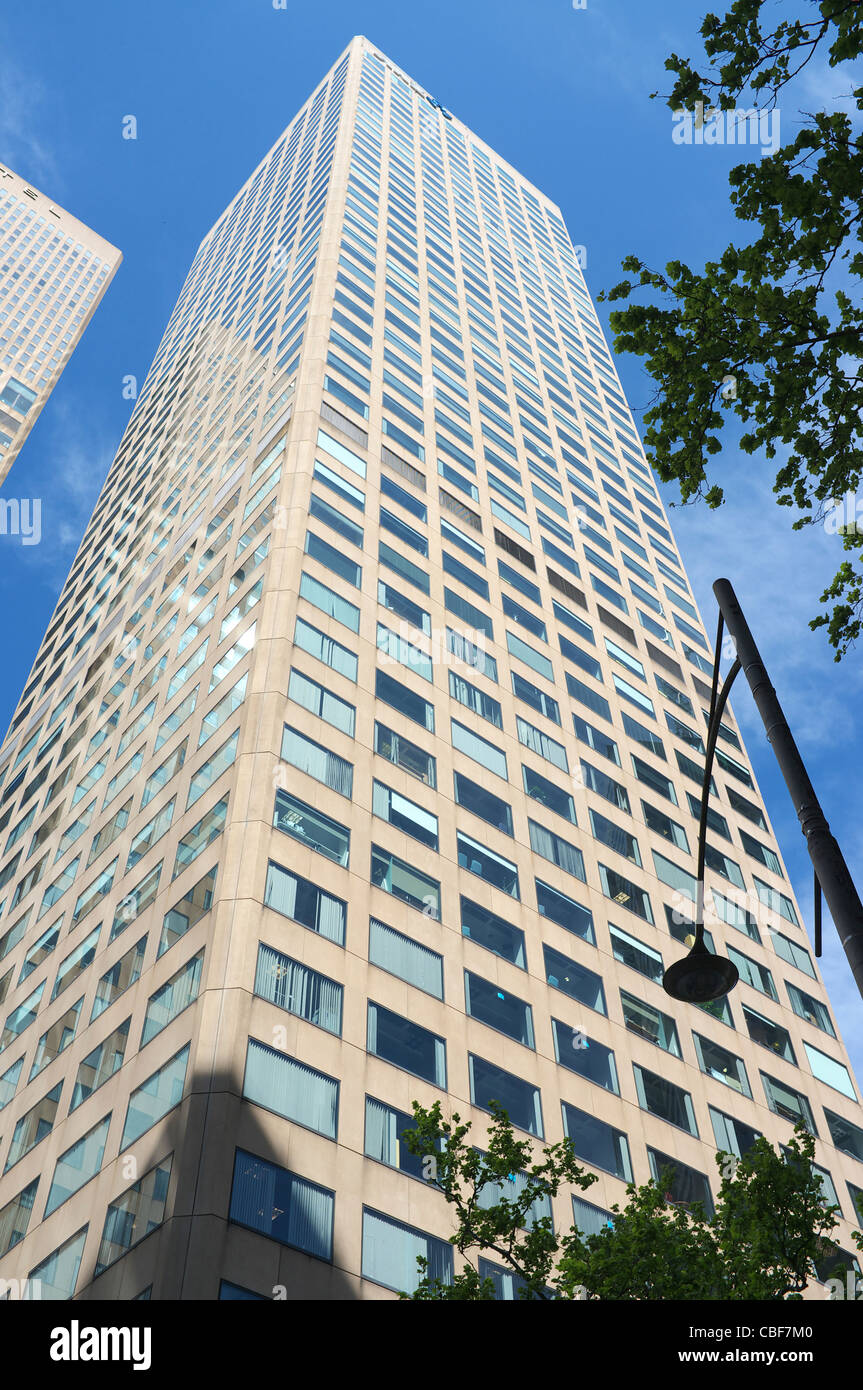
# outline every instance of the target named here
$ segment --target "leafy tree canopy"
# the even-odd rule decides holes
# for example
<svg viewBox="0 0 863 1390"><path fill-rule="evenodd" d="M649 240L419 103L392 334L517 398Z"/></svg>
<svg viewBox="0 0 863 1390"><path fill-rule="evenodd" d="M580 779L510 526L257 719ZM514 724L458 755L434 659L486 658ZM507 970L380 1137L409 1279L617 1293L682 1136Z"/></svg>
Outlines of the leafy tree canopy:
<svg viewBox="0 0 863 1390"><path fill-rule="evenodd" d="M585 1238L576 1227L556 1235L550 1217L537 1215L533 1205L566 1190L586 1191L597 1179L578 1164L571 1140L545 1147L539 1160L530 1139L517 1140L504 1109L494 1103L485 1153L466 1142L471 1127L454 1114L451 1123L443 1119L439 1101L428 1110L413 1102L415 1127L402 1136L409 1151L424 1158L424 1175L454 1209L456 1230L450 1242L469 1262L448 1284L428 1277L426 1260L419 1258L420 1280L415 1292L400 1297L417 1301L490 1301L496 1297L491 1279L482 1279L470 1258L484 1255L516 1277L520 1300L598 1299L636 1300L798 1300L811 1275L812 1262L836 1251L830 1236L838 1207L825 1205L820 1176L813 1169L814 1139L799 1126L782 1156L762 1137L742 1160L721 1152L716 1158L722 1177L715 1210L709 1214L700 1203L682 1204L670 1200L671 1174L663 1174L661 1184L628 1185L626 1207L612 1206L612 1224ZM522 1187L507 1181L517 1172L527 1177Z"/></svg>
<svg viewBox="0 0 863 1390"><path fill-rule="evenodd" d="M741 449L778 461L774 490L779 505L798 509L793 529L822 523L834 500L857 490L863 470L861 332L863 324L861 217L863 210L863 141L845 112L802 113L797 135L772 153L735 167L729 175L731 207L752 233L745 244L731 244L700 272L675 259L656 272L632 254L621 263L627 277L599 298L627 304L609 315L616 348L641 356L657 390L645 415L645 445L660 479L679 483L682 502L702 499L713 509L723 502L723 487L710 460L720 451L720 433L735 415L742 430ZM676 77L667 105L703 120L705 111L775 110L784 89L815 59L835 67L859 58L863 44L863 0L797 0L797 16L776 21L775 0L735 0L723 18L709 12L700 29L706 61L704 72L674 53L664 65ZM826 626L838 662L860 633L863 622L863 518L857 534L844 535L845 558L819 601L827 607L809 622L811 629ZM863 85L848 94L863 111Z"/></svg>

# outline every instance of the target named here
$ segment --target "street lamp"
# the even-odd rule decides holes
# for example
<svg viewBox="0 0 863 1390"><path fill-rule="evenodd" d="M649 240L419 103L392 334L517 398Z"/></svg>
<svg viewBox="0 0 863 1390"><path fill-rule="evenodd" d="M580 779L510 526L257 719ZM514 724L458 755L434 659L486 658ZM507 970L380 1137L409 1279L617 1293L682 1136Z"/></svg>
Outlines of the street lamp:
<svg viewBox="0 0 863 1390"><path fill-rule="evenodd" d="M832 834L730 581L719 578L713 586L719 609L699 831L694 943L689 955L670 966L663 978L663 987L673 998L699 1004L726 995L737 983L739 975L731 961L708 952L704 943L703 908L707 818L712 766L721 719L734 679L743 669L798 815L814 869L815 899L814 910L815 956L821 956L821 894L822 888L861 995L863 991L863 906L838 844ZM723 630L726 625L735 643L736 656L720 691L719 668Z"/></svg>

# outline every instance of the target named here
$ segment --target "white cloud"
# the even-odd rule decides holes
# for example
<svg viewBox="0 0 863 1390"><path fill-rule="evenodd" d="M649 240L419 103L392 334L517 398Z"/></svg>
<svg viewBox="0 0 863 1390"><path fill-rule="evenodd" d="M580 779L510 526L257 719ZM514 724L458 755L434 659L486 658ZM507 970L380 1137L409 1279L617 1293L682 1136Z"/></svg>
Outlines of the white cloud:
<svg viewBox="0 0 863 1390"><path fill-rule="evenodd" d="M863 84L863 73L860 68L848 63L831 68L826 62L818 62L814 59L802 72L799 79L801 100L806 102L807 109L830 112L843 111L855 122L863 121L863 114L857 108L852 93Z"/></svg>
<svg viewBox="0 0 863 1390"><path fill-rule="evenodd" d="M60 197L61 175L53 155L39 137L39 126L44 119L43 110L46 98L45 88L31 72L26 73L9 58L9 43L2 41L0 49L0 160L20 175L56 197Z"/></svg>

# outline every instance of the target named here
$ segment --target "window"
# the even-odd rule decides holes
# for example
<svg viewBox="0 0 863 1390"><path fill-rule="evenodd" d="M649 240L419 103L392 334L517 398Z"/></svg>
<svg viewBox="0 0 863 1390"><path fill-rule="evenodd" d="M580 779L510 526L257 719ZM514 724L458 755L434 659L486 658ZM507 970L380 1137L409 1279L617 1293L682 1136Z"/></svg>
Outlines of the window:
<svg viewBox="0 0 863 1390"><path fill-rule="evenodd" d="M857 1098L848 1069L840 1062L824 1053L812 1045L804 1041L803 1045L813 1074L816 1079L837 1090L852 1100Z"/></svg>
<svg viewBox="0 0 863 1390"><path fill-rule="evenodd" d="M673 784L670 779L660 772L652 768L641 759L632 754L632 764L635 777L659 795L669 800L672 804L677 805L677 798Z"/></svg>
<svg viewBox="0 0 863 1390"><path fill-rule="evenodd" d="M440 883L378 846L372 844L371 861L371 883L421 911L435 920L441 919Z"/></svg>
<svg viewBox="0 0 863 1390"><path fill-rule="evenodd" d="M62 1080L38 1102L19 1117L14 1129L4 1169L5 1173L47 1136L52 1131L58 1108L63 1085Z"/></svg>
<svg viewBox="0 0 863 1390"><path fill-rule="evenodd" d="M469 1016L533 1049L535 1045L531 1007L524 1001L470 971L464 971L466 1011Z"/></svg>
<svg viewBox="0 0 863 1390"><path fill-rule="evenodd" d="M735 1118L715 1109L713 1106L708 1106L717 1147L720 1151L733 1154L739 1158L744 1157L754 1145L756 1139L760 1137L759 1132Z"/></svg>
<svg viewBox="0 0 863 1390"><path fill-rule="evenodd" d="M456 658L457 662L465 664L497 684L498 678L497 663L493 657L486 653L483 634L473 634L480 637L479 643L475 643L463 634L447 626L446 631L447 651Z"/></svg>
<svg viewBox="0 0 863 1390"><path fill-rule="evenodd" d="M358 659L353 652L300 618L296 619L294 645L355 683L357 676Z"/></svg>
<svg viewBox="0 0 863 1390"><path fill-rule="evenodd" d="M771 972L764 966L745 955L729 945L726 949L729 958L738 970L741 982L748 984L774 1000L778 1001L778 997L772 977Z"/></svg>
<svg viewBox="0 0 863 1390"><path fill-rule="evenodd" d="M353 787L353 764L289 726L284 727L280 756L288 763L346 797L351 798Z"/></svg>
<svg viewBox="0 0 863 1390"><path fill-rule="evenodd" d="M655 717L655 711L651 699L645 694L633 686L616 672L612 672L612 681L619 696L640 708L653 717Z"/></svg>
<svg viewBox="0 0 863 1390"><path fill-rule="evenodd" d="M367 1048L369 1053L446 1090L446 1044L444 1039L410 1020L394 1013L373 1002L368 1003Z"/></svg>
<svg viewBox="0 0 863 1390"><path fill-rule="evenodd" d="M605 865L598 864L601 885L604 895L624 908L652 924L654 920L651 904L647 892Z"/></svg>
<svg viewBox="0 0 863 1390"><path fill-rule="evenodd" d="M149 850L157 844L170 828L172 822L176 799L174 798L165 805L132 839L126 865L126 873L136 866Z"/></svg>
<svg viewBox="0 0 863 1390"><path fill-rule="evenodd" d="M761 1077L768 1105L773 1112L786 1119L793 1125L801 1122L816 1138L818 1133L809 1101L805 1096L773 1077L761 1072Z"/></svg>
<svg viewBox="0 0 863 1390"><path fill-rule="evenodd" d="M744 879L738 864L729 857L717 849L708 842L705 848L705 863L707 868L711 869L731 882L740 889L745 887Z"/></svg>
<svg viewBox="0 0 863 1390"><path fill-rule="evenodd" d="M832 1112L825 1107L824 1112L833 1145L838 1149L863 1163L863 1130L849 1120Z"/></svg>
<svg viewBox="0 0 863 1390"><path fill-rule="evenodd" d="M131 1018L127 1018L95 1047L91 1051L80 1063L77 1074L70 1107L70 1113L92 1094L123 1065L128 1038Z"/></svg>
<svg viewBox="0 0 863 1390"><path fill-rule="evenodd" d="M144 1021L140 1047L145 1045L197 999L203 963L204 951L202 950L173 974L160 989L150 996Z"/></svg>
<svg viewBox="0 0 863 1390"><path fill-rule="evenodd" d="M616 926L609 924L609 931L614 958L657 983L661 983L664 972L662 957L658 952Z"/></svg>
<svg viewBox="0 0 863 1390"><path fill-rule="evenodd" d="M165 1218L171 1170L171 1157L153 1168L109 1205L106 1214L94 1274L98 1276L147 1236L161 1225Z"/></svg>
<svg viewBox="0 0 863 1390"><path fill-rule="evenodd" d="M524 790L527 795L549 809L564 817L573 824L577 824L574 802L572 796L538 773L522 764Z"/></svg>
<svg viewBox="0 0 863 1390"><path fill-rule="evenodd" d="M434 708L432 704L411 690L400 681L379 669L376 672L375 693L377 697L429 731L434 732Z"/></svg>
<svg viewBox="0 0 863 1390"><path fill-rule="evenodd" d="M708 1217L713 1213L713 1201L708 1179L704 1174L682 1163L678 1159L648 1147L647 1151L652 1178L661 1189L668 1204L689 1210L696 1203L701 1203Z"/></svg>
<svg viewBox="0 0 863 1390"><path fill-rule="evenodd" d="M718 918L747 935L752 940L761 945L761 938L754 917L748 911L727 899L713 888L712 897ZM709 903L706 910L709 914Z"/></svg>
<svg viewBox="0 0 863 1390"><path fill-rule="evenodd" d="M74 1039L83 1002L83 996L63 1014L58 1017L40 1038L36 1048L28 1080L28 1084L64 1050Z"/></svg>
<svg viewBox="0 0 863 1390"><path fill-rule="evenodd" d="M678 738L687 743L697 751L701 753L705 752L704 744L701 737L696 731L691 729L666 710L664 713L667 726L670 732Z"/></svg>
<svg viewBox="0 0 863 1390"><path fill-rule="evenodd" d="M815 971L810 957L807 951L782 933L772 928L770 934L774 949L780 957L815 979Z"/></svg>
<svg viewBox="0 0 863 1390"><path fill-rule="evenodd" d="M490 1181L485 1183L478 1195L477 1206L480 1210L487 1210L505 1200L516 1201L520 1199L526 1186L532 1179L527 1172L516 1170L500 1181ZM527 1210L523 1229L532 1229L536 1222L546 1217L551 1220L553 1216L550 1197L546 1195L537 1197ZM489 1154L475 1147L475 1151L483 1160L487 1160Z"/></svg>
<svg viewBox="0 0 863 1390"><path fill-rule="evenodd" d="M86 1239L88 1227L86 1226L71 1237L29 1272L28 1281L39 1284L41 1299L62 1300L70 1299L74 1292Z"/></svg>
<svg viewBox="0 0 863 1390"><path fill-rule="evenodd" d="M344 901L325 892L316 885L270 861L268 867L267 879L264 900L265 905L335 942L344 945L347 907Z"/></svg>
<svg viewBox="0 0 863 1390"><path fill-rule="evenodd" d="M491 1102L495 1101L506 1111L513 1126L544 1139L540 1093L538 1088L492 1063L469 1053L470 1095L472 1104L489 1112Z"/></svg>
<svg viewBox="0 0 863 1390"><path fill-rule="evenodd" d="M91 1023L140 977L147 939L146 934L116 962L100 979L97 985L91 1018Z"/></svg>
<svg viewBox="0 0 863 1390"><path fill-rule="evenodd" d="M663 811L642 800L641 804L646 827L655 833L660 835L676 847L688 854L689 850L688 840L684 828L670 817Z"/></svg>
<svg viewBox="0 0 863 1390"><path fill-rule="evenodd" d="M274 824L277 829L301 841L312 849L337 863L347 867L349 862L350 832L346 827L317 811L307 804L279 789L275 795Z"/></svg>
<svg viewBox="0 0 863 1390"><path fill-rule="evenodd" d="M616 1066L613 1052L594 1038L590 1038L588 1046L579 1028L552 1018L552 1029L554 1040L556 1061L563 1066L599 1086L614 1093L619 1094Z"/></svg>
<svg viewBox="0 0 863 1390"><path fill-rule="evenodd" d="M550 682L554 682L554 669L551 661L517 636L507 631L506 635L507 649L512 657L523 662L537 673Z"/></svg>
<svg viewBox="0 0 863 1390"><path fill-rule="evenodd" d="M617 744L613 739L583 719L578 714L573 714L573 721L576 738L585 743L595 751L620 767L621 762Z"/></svg>
<svg viewBox="0 0 863 1390"><path fill-rule="evenodd" d="M514 695L559 726L561 722L559 705L556 701L531 682L528 681L516 672L511 672Z"/></svg>
<svg viewBox="0 0 863 1390"><path fill-rule="evenodd" d="M797 1015L831 1036L836 1036L829 1012L825 1004L786 980L786 988L792 1008Z"/></svg>
<svg viewBox="0 0 863 1390"><path fill-rule="evenodd" d="M543 945L546 979L548 984L588 1007L603 1014L607 1013L602 980L600 976L549 946Z"/></svg>
<svg viewBox="0 0 863 1390"><path fill-rule="evenodd" d="M550 737L543 731L517 716L516 722L519 741L523 745L544 758L566 774L569 770L567 756L564 746Z"/></svg>
<svg viewBox="0 0 863 1390"><path fill-rule="evenodd" d="M530 819L528 824L530 843L532 850L582 881L586 882L583 855L577 847Z"/></svg>
<svg viewBox="0 0 863 1390"><path fill-rule="evenodd" d="M0 1209L0 1256L5 1255L13 1246L18 1244L26 1235L38 1185L40 1179L36 1178Z"/></svg>
<svg viewBox="0 0 863 1390"><path fill-rule="evenodd" d="M620 995L625 1025L629 1031L659 1047L677 1057L682 1056L675 1022L673 1018L647 1002L621 989Z"/></svg>
<svg viewBox="0 0 863 1390"><path fill-rule="evenodd" d="M226 796L212 807L179 841L176 853L172 879L177 877L183 869L189 866L223 831L227 814L228 797Z"/></svg>
<svg viewBox="0 0 863 1390"><path fill-rule="evenodd" d="M338 1117L339 1081L304 1064L280 1051L249 1037L243 1088L243 1097L292 1121L332 1139L336 1138Z"/></svg>
<svg viewBox="0 0 863 1390"><path fill-rule="evenodd" d="M237 1149L235 1160L229 1219L283 1244L328 1261L332 1260L332 1242L334 1193L285 1169Z"/></svg>
<svg viewBox="0 0 863 1390"><path fill-rule="evenodd" d="M504 833L511 836L513 832L512 814L509 804L466 777L462 773L454 772L455 803L470 811Z"/></svg>
<svg viewBox="0 0 863 1390"><path fill-rule="evenodd" d="M637 842L634 836L628 831L591 809L589 813L593 835L596 839L635 864L641 867L641 858Z"/></svg>
<svg viewBox="0 0 863 1390"><path fill-rule="evenodd" d="M440 955L374 918L370 918L369 960L373 964L439 999L443 999L443 961Z"/></svg>
<svg viewBox="0 0 863 1390"><path fill-rule="evenodd" d="M329 543L308 530L305 540L305 553L338 576L358 589L362 587L362 567ZM230 628L225 629L225 623L232 619L231 627L240 619L234 615L238 613L239 606L225 620L220 636L220 642Z"/></svg>
<svg viewBox="0 0 863 1390"><path fill-rule="evenodd" d="M549 918L592 945L596 945L592 913L588 909L566 895L537 879L535 883L538 910L540 914Z"/></svg>
<svg viewBox="0 0 863 1390"><path fill-rule="evenodd" d="M728 824L724 817L712 807L708 805L707 814L707 827L730 842L731 838ZM701 810L701 798L686 790L686 796L691 814L700 822Z"/></svg>
<svg viewBox="0 0 863 1390"><path fill-rule="evenodd" d="M746 1096L752 1098L744 1063L726 1048L699 1034L693 1033L695 1048L701 1071Z"/></svg>
<svg viewBox="0 0 863 1390"><path fill-rule="evenodd" d="M460 900L461 933L486 949L522 968L526 969L524 934L521 930L468 898L461 895Z"/></svg>
<svg viewBox="0 0 863 1390"><path fill-rule="evenodd" d="M49 1215L97 1174L101 1168L111 1116L109 1114L85 1134L74 1144L58 1157L46 1203L45 1216Z"/></svg>
<svg viewBox="0 0 863 1390"><path fill-rule="evenodd" d="M453 1248L449 1243L370 1209L363 1207L362 1276L396 1291L412 1293L420 1281L416 1258L421 1257L427 1261L426 1276L432 1280L438 1279L442 1284L451 1284L453 1279Z"/></svg>
<svg viewBox="0 0 863 1390"><path fill-rule="evenodd" d="M582 1111L563 1101L562 1107L564 1131L571 1141L577 1157L594 1167L610 1173L628 1183L633 1181L632 1169L628 1141L626 1135L593 1115Z"/></svg>
<svg viewBox="0 0 863 1390"><path fill-rule="evenodd" d="M393 663L401 664L427 681L433 681L433 663L426 651L389 629L383 623L377 623L377 647L380 654L379 663L383 666Z"/></svg>
<svg viewBox="0 0 863 1390"><path fill-rule="evenodd" d="M613 779L604 772L581 759L580 765L585 787L608 801L613 805L629 814L631 810L628 794L624 786Z"/></svg>
<svg viewBox="0 0 863 1390"><path fill-rule="evenodd" d="M350 737L354 736L356 711L354 706L338 697L293 667L289 676L288 697L315 715L342 731Z"/></svg>
<svg viewBox="0 0 863 1390"><path fill-rule="evenodd" d="M416 1123L414 1116L398 1110L370 1096L366 1096L365 1115L365 1136L364 1151L367 1156L419 1179L423 1180L423 1158L410 1152L402 1137L406 1131L415 1129Z"/></svg>
<svg viewBox="0 0 863 1390"><path fill-rule="evenodd" d="M567 672L566 677L567 690L574 699L597 715L612 723L611 711L608 702L599 694Z"/></svg>
<svg viewBox="0 0 863 1390"><path fill-rule="evenodd" d="M436 787L436 762L435 758L403 736L376 721L375 726L375 752L413 776L417 777L432 788Z"/></svg>
<svg viewBox="0 0 863 1390"><path fill-rule="evenodd" d="M715 758L718 766L748 786L753 786L751 777L747 769L717 748L715 752Z"/></svg>
<svg viewBox="0 0 863 1390"><path fill-rule="evenodd" d="M515 898L519 898L519 885L517 868L515 864L492 851L462 832L457 832L458 861L460 866L479 876L504 892Z"/></svg>
<svg viewBox="0 0 863 1390"><path fill-rule="evenodd" d="M161 935L157 952L157 958L185 935L210 910L216 878L216 866L204 875L164 917Z"/></svg>
<svg viewBox="0 0 863 1390"><path fill-rule="evenodd" d="M239 729L212 754L211 758L202 763L192 774L186 804L186 810L199 799L227 769L231 767L235 760L239 737Z"/></svg>
<svg viewBox="0 0 863 1390"><path fill-rule="evenodd" d="M300 589L300 597L305 599L327 615L334 618L355 633L359 632L359 608L312 576L304 572L301 576Z"/></svg>
<svg viewBox="0 0 863 1390"><path fill-rule="evenodd" d="M666 757L664 746L661 738L653 731L636 720L625 711L621 711L625 731L629 736L642 745L651 753L664 761Z"/></svg>
<svg viewBox="0 0 863 1390"><path fill-rule="evenodd" d="M101 926L94 929L59 965L51 999L55 999L60 993L77 979L89 966L94 958L101 929Z"/></svg>
<svg viewBox="0 0 863 1390"><path fill-rule="evenodd" d="M574 1224L583 1236L598 1235L605 1229L614 1229L614 1219L611 1213L574 1195L572 1199Z"/></svg>
<svg viewBox="0 0 863 1390"><path fill-rule="evenodd" d="M637 1064L633 1064L638 1099L642 1109L697 1137L698 1134L691 1095L665 1078L647 1070Z"/></svg>
<svg viewBox="0 0 863 1390"><path fill-rule="evenodd" d="M175 1106L179 1103L182 1097L190 1048L188 1043L130 1095L120 1147L120 1151L139 1138Z"/></svg>
<svg viewBox="0 0 863 1390"><path fill-rule="evenodd" d="M764 815L759 807L745 798L734 788L727 785L725 789L730 804L734 810L743 815L761 829L767 830L768 828Z"/></svg>
<svg viewBox="0 0 863 1390"><path fill-rule="evenodd" d="M438 848L438 824L437 817L412 801L404 797L376 779L373 783L372 809L374 814L435 850Z"/></svg>
<svg viewBox="0 0 863 1390"><path fill-rule="evenodd" d="M450 695L461 704L499 728L503 728L502 711L500 703L463 678L450 671L449 676Z"/></svg>
<svg viewBox="0 0 863 1390"><path fill-rule="evenodd" d="M771 912L779 915L796 927L800 927L800 923L793 903L790 898L753 874L753 881L756 887L759 899Z"/></svg>

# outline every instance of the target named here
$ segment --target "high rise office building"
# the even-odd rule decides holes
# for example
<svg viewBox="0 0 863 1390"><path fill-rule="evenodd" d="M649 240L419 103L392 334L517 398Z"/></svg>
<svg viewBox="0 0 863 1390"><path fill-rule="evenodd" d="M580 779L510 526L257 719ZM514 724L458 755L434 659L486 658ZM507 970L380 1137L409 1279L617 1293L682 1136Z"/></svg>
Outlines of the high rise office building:
<svg viewBox="0 0 863 1390"><path fill-rule="evenodd" d="M741 737L729 711L718 751L708 850L709 939L738 966L742 981L727 999L702 1009L673 1002L661 989L663 968L686 952L712 652L559 209L364 39L355 39L202 242L107 479L0 754L0 1106L0 1276L55 1299L387 1298L415 1283L417 1253L444 1279L453 1267L450 1210L400 1141L414 1099L472 1119L479 1145L493 1099L538 1143L569 1137L598 1180L586 1198L564 1190L552 1205L556 1225L599 1229L630 1178L642 1183L673 1166L672 1201L715 1198L717 1149L744 1154L758 1134L786 1143L798 1119L813 1131L826 1194L843 1209L838 1245L850 1252L854 1200L863 1190L863 1117L855 1084ZM505 1298L513 1280L482 1260Z"/></svg>
<svg viewBox="0 0 863 1390"><path fill-rule="evenodd" d="M0 485L5 479L21 447L102 298L122 258L119 251L8 168L0 165Z"/></svg>

